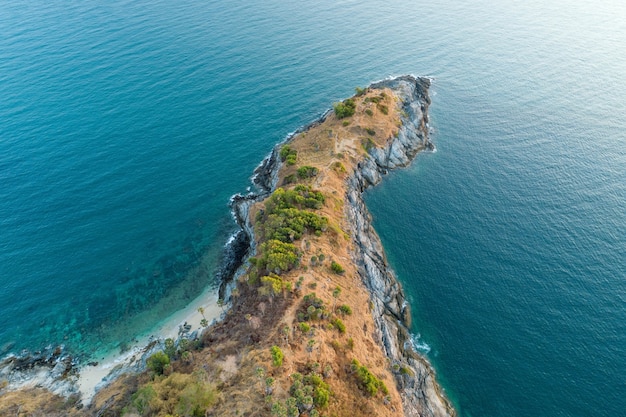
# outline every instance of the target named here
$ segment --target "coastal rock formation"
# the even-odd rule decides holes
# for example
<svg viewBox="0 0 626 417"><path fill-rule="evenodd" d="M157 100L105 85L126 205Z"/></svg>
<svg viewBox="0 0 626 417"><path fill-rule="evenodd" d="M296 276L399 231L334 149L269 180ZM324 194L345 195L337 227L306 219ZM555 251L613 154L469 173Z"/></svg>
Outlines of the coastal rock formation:
<svg viewBox="0 0 626 417"><path fill-rule="evenodd" d="M14 389L18 389L33 386L42 386L54 393L67 397L77 393L76 383L76 361L65 352L63 346L50 347L40 352L24 352L20 355L9 355L0 362L0 380L4 380L8 386Z"/></svg>
<svg viewBox="0 0 626 417"><path fill-rule="evenodd" d="M393 271L388 265L381 242L371 224L371 217L362 199L362 192L367 188L379 183L388 170L408 165L419 151L426 149L432 150L433 146L428 137L427 112L430 101L428 94L429 80L404 76L374 84L372 88L390 87L402 100L403 111L402 125L397 136L384 148L374 149L366 159L358 164L358 168L348 180L347 213L356 249L352 259L358 266L359 274L369 289L374 306L373 313L380 340L388 357L397 365L396 380L402 393L405 416L431 416L435 417L454 415L454 411L435 380L434 370L427 360L416 353L411 347L409 329L410 315L403 291Z"/></svg>
<svg viewBox="0 0 626 417"><path fill-rule="evenodd" d="M401 125L396 135L383 147L374 147L368 150L368 156L361 160L347 180L346 204L345 209L348 233L352 237L355 249L352 258L360 276L370 293L377 336L387 356L394 365L396 381L402 397L405 416L422 416L435 417L454 416L455 412L450 403L445 397L435 379L435 373L428 361L413 349L409 330L410 322L410 312L402 289L393 271L389 266L380 240L371 224L371 217L362 198L363 191L369 187L378 184L389 170L407 166L419 151L435 149L429 138L428 115L430 79L403 76L371 84L370 89L391 89L401 101ZM233 198L232 205L234 216L238 223L250 236L250 241L254 243L253 230L249 213L253 204L266 198L277 186L281 166L279 156L280 146L277 146L255 171L253 182L259 191L246 196L238 195ZM323 123L328 115L328 111L314 122L302 128L286 139L287 144L297 135Z"/></svg>

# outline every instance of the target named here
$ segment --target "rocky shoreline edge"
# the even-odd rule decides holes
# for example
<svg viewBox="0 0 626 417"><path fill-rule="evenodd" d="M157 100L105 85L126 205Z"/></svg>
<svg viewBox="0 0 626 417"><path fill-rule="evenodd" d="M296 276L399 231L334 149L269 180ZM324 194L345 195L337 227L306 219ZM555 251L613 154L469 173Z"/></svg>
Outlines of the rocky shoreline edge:
<svg viewBox="0 0 626 417"><path fill-rule="evenodd" d="M376 148L371 150L368 157L360 162L354 174L347 179L348 185L346 213L349 220L349 232L357 249L352 255L362 281L369 291L374 308L373 312L378 342L394 366L396 379L402 398L405 416L443 417L456 416L456 412L437 382L432 365L412 347L410 330L410 310L401 286L394 272L389 265L380 239L371 224L371 216L363 201L362 194L366 189L379 183L390 170L408 166L418 153L425 150L434 151L434 146L429 138L428 116L430 79L405 75L372 83L369 87L375 89L390 88L401 98L403 109L402 124L396 137L391 140L385 148ZM249 216L249 209L255 202L262 201L276 189L281 165L279 154L280 148L301 133L324 122L332 110L328 110L316 120L292 133L269 154L255 170L252 181L258 191L244 195L239 194L232 197L230 203L235 220L247 237L240 239L249 241L249 255L255 252L252 226ZM225 280L220 287L220 298L228 299L233 282Z"/></svg>

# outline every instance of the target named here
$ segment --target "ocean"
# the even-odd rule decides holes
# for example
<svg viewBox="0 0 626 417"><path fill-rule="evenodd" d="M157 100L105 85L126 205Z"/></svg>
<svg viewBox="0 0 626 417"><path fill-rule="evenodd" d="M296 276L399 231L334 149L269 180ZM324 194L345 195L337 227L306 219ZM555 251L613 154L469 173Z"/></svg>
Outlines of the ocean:
<svg viewBox="0 0 626 417"><path fill-rule="evenodd" d="M391 173L381 185L367 192L367 202L389 258L411 301L416 344L435 365L439 379L461 416L615 416L626 410L626 69L626 6L609 0L505 1L340 1L292 2L271 0L236 3L191 0L175 1L51 2L0 4L0 225L0 355L61 344L80 357L122 348L216 283L213 276L223 246L235 229L228 207L230 195L247 190L251 172L278 141L363 85L388 76L408 73L433 77L430 126L437 152L420 154L411 167Z"/></svg>

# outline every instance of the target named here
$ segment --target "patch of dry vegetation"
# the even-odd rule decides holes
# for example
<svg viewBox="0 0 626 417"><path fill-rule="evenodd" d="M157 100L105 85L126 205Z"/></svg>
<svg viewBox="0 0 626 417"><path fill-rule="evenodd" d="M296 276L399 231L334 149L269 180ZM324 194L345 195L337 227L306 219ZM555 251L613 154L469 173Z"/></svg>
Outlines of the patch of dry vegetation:
<svg viewBox="0 0 626 417"><path fill-rule="evenodd" d="M79 415L79 411L75 407L78 397L63 398L50 393L50 392L37 388L33 388L14 392L9 392L0 394L0 416L31 417L57 417L66 416L70 417Z"/></svg>

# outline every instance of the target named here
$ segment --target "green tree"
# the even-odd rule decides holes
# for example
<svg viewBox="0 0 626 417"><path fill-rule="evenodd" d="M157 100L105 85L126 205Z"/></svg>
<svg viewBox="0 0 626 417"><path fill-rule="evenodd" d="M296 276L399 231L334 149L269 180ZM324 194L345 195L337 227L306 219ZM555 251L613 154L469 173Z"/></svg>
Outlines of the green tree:
<svg viewBox="0 0 626 417"><path fill-rule="evenodd" d="M162 352L157 352L152 355L147 359L146 363L149 369L153 371L157 375L162 375L165 368L167 366L170 364L170 358L166 353Z"/></svg>
<svg viewBox="0 0 626 417"><path fill-rule="evenodd" d="M334 111L338 119L340 119L354 115L356 108L356 104L353 99L347 99L342 102L334 104Z"/></svg>
<svg viewBox="0 0 626 417"><path fill-rule="evenodd" d="M301 179L311 178L316 176L319 172L318 168L307 165L305 165L297 169L297 176Z"/></svg>
<svg viewBox="0 0 626 417"><path fill-rule="evenodd" d="M284 353L282 351L278 346L275 345L270 348L270 352L272 357L272 362L273 366L278 367L282 366L284 357Z"/></svg>

